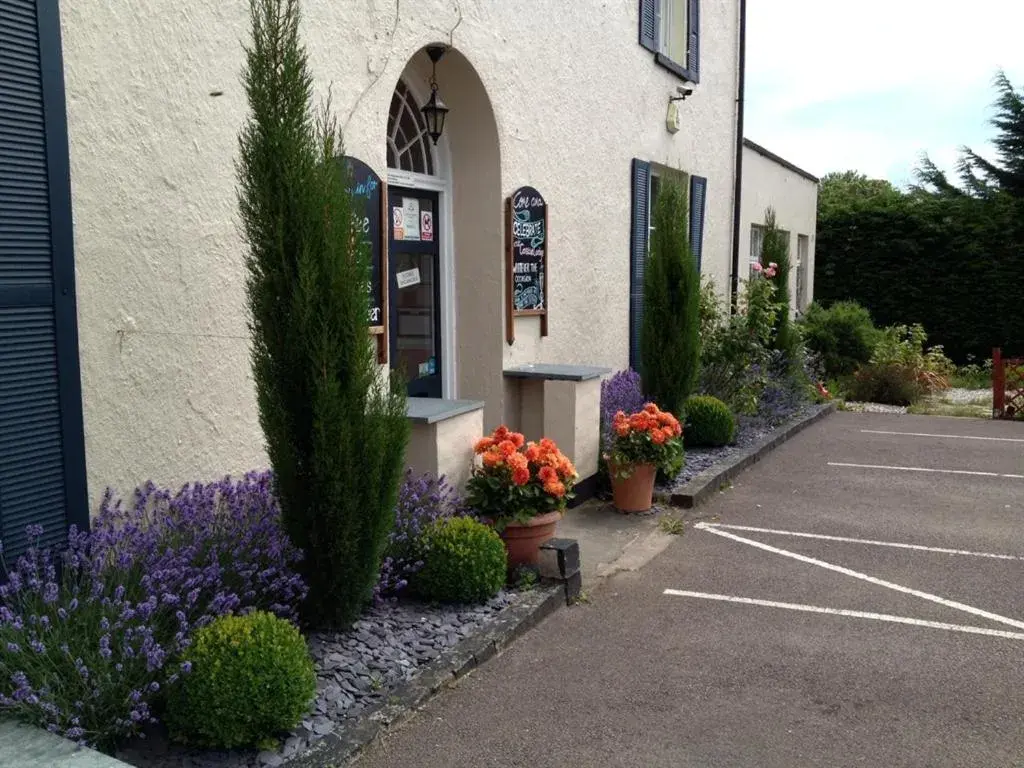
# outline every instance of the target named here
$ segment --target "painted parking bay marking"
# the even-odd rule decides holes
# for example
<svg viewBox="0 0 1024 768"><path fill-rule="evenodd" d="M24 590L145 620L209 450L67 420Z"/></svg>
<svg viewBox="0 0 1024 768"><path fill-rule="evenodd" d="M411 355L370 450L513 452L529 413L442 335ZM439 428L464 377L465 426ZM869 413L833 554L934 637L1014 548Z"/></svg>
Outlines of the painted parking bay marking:
<svg viewBox="0 0 1024 768"><path fill-rule="evenodd" d="M694 528L775 554L828 570L895 591L906 594L959 611L995 622L1007 625L1019 630L1024 629L1024 622L926 592L884 580L832 563L791 551L776 547L723 530L719 525L711 523L697 523Z"/></svg>
<svg viewBox="0 0 1024 768"><path fill-rule="evenodd" d="M709 593L670 589L664 589L666 595L735 603L796 611L865 619L945 630L950 631L991 636L1020 640L1024 640L1024 633L917 619L893 615L782 602Z"/></svg>
<svg viewBox="0 0 1024 768"><path fill-rule="evenodd" d="M929 473L934 473L991 477L1011 479L1024 479L1024 474L1000 473L980 471L957 470L887 465L879 465L837 462L827 462L828 466L852 468Z"/></svg>
<svg viewBox="0 0 1024 768"><path fill-rule="evenodd" d="M871 434L905 436L936 438L959 439L990 441L1019 443L1024 443L1024 438L1013 438L941 434L907 432L861 429L860 433Z"/></svg>
<svg viewBox="0 0 1024 768"><path fill-rule="evenodd" d="M811 539L905 549L932 553L1017 561L1024 561L1024 556L1005 554L988 553L939 547L848 537L747 526L716 523L705 523L705 528L715 528Z"/></svg>

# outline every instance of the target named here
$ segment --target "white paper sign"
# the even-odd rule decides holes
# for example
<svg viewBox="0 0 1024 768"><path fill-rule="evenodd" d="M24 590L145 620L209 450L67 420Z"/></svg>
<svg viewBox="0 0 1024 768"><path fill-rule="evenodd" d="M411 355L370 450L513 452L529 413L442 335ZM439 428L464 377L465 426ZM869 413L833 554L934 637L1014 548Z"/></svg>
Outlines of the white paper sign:
<svg viewBox="0 0 1024 768"><path fill-rule="evenodd" d="M420 207L418 198L410 198L402 197L403 211L403 218L404 240L409 240L416 241L420 240Z"/></svg>
<svg viewBox="0 0 1024 768"><path fill-rule="evenodd" d="M420 270L416 267L408 270L402 271L396 273L396 280L398 288L401 289L417 285L421 282Z"/></svg>
<svg viewBox="0 0 1024 768"><path fill-rule="evenodd" d="M432 242L434 238L433 233L433 216L431 211L421 211L421 226L420 228L422 241Z"/></svg>

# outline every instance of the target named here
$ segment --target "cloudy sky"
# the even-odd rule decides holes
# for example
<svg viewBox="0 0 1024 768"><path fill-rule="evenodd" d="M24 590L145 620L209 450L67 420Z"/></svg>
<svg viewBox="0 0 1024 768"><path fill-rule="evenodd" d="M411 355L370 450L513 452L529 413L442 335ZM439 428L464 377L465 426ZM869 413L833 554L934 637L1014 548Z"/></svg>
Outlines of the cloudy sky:
<svg viewBox="0 0 1024 768"><path fill-rule="evenodd" d="M748 4L748 36L746 137L819 176L833 170L854 169L901 184L910 180L918 157L926 151L939 166L950 169L961 144L990 155L988 141L993 131L986 125L994 95L990 80L1001 67L1015 84L1024 87L1024 0L752 0ZM969 9L967 18L960 17L957 9Z"/></svg>

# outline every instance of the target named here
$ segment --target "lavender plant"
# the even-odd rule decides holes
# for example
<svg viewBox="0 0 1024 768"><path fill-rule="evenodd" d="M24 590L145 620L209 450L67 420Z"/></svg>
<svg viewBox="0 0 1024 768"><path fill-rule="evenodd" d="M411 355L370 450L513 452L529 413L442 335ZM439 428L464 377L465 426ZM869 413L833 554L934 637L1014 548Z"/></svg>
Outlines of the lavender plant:
<svg viewBox="0 0 1024 768"><path fill-rule="evenodd" d="M408 469L399 488L398 499L395 509L395 525L389 536L378 582L374 592L375 602L379 603L388 598L393 598L408 586L409 579L424 566L426 540L424 534L431 524L442 519L466 515L468 511L457 491L444 476L435 478L428 474L416 476Z"/></svg>
<svg viewBox="0 0 1024 768"><path fill-rule="evenodd" d="M270 473L252 473L237 481L187 485L175 494L150 484L138 489L127 507L108 490L91 534L71 528L67 550L58 558L34 545L11 567L0 559L7 580L0 588L0 714L5 713L84 744L107 747L154 721L163 688L189 669L169 662L189 646L194 631L221 615L266 609L286 618L294 618L307 587L293 569L301 556L281 530L279 509L270 489ZM29 535L38 543L40 527L29 528Z"/></svg>
<svg viewBox="0 0 1024 768"><path fill-rule="evenodd" d="M642 392L640 375L631 369L627 369L618 372L601 383L601 392L600 413L603 441L608 445L612 439L612 425L615 414L619 411L629 414L637 412L643 409L646 401Z"/></svg>
<svg viewBox="0 0 1024 768"><path fill-rule="evenodd" d="M84 745L109 747L117 737L135 734L146 724L154 721L154 705L164 683L173 681L180 670L167 661L186 644L184 632L168 641L158 627L157 615L168 606L156 593L140 601L128 597L136 585L115 578L93 579L86 550L88 537L74 532L58 578L58 569L51 552L31 546L7 572L7 583L0 587L0 712L43 728ZM29 526L28 536L37 542L43 531L38 526ZM188 619L182 611L173 611L184 629Z"/></svg>

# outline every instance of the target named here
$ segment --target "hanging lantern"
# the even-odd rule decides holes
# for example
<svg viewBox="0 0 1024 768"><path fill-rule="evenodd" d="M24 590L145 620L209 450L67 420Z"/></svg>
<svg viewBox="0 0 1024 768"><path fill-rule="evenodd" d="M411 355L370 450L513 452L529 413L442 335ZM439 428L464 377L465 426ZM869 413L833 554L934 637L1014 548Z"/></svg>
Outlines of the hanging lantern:
<svg viewBox="0 0 1024 768"><path fill-rule="evenodd" d="M443 132L445 119L449 109L438 95L438 87L436 79L436 64L443 56L446 51L445 46L429 46L426 51L432 62L433 67L430 84L431 88L431 94L428 100L421 108L421 112L426 122L427 130L435 145Z"/></svg>

